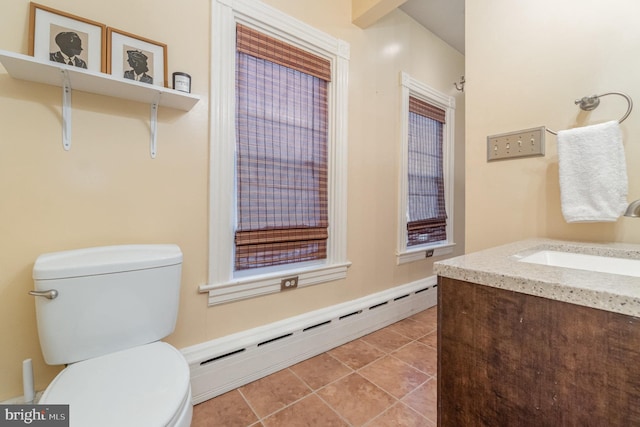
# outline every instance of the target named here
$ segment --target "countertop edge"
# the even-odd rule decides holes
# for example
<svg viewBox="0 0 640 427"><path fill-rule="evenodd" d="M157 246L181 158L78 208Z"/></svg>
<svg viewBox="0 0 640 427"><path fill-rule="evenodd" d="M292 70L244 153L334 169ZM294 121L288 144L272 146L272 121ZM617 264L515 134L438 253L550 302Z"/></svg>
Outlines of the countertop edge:
<svg viewBox="0 0 640 427"><path fill-rule="evenodd" d="M640 278L636 277L519 262L518 259L525 255L539 250L552 249L578 253L634 259L640 259L640 245L620 243L595 243L577 242L548 239L529 239L468 254L434 263L434 273L440 276L493 287L622 314L640 317Z"/></svg>

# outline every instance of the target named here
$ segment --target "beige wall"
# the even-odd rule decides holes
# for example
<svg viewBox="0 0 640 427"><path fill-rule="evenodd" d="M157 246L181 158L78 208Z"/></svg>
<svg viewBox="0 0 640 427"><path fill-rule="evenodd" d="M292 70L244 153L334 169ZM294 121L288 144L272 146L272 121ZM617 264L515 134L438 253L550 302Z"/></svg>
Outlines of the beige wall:
<svg viewBox="0 0 640 427"><path fill-rule="evenodd" d="M208 232L208 165L210 9L209 0L184 0L180 2L47 0L46 5L168 44L169 73L182 70L192 75L192 91L203 98L189 113L160 108L159 118L158 157L149 159L149 105L77 92L73 93L73 148L66 153L61 146L60 89L13 79L0 67L0 332L0 401L22 394L20 365L24 358L33 358L37 389L43 389L60 368L45 366L38 345L33 298L26 294L32 287L31 271L36 257L45 252L107 244L175 242L184 250L184 261L180 313L176 331L168 340L180 348L322 307L342 302L432 275L431 260L398 267L395 263L399 95L399 71L404 71L440 91L458 97L457 155L463 156L464 100L451 85L464 73L464 57L397 10L364 31L351 24L351 0L272 0L267 3L351 44L349 128L349 180L348 255L353 264L347 280L211 308L207 308L207 296L196 291L207 280ZM21 53L27 53L28 27L28 0L12 0L0 15L0 49ZM456 238L462 251L464 229L458 227ZM463 184L463 168L458 168L457 183ZM462 223L462 209L458 209L458 222Z"/></svg>
<svg viewBox="0 0 640 427"><path fill-rule="evenodd" d="M406 2L406 0L352 0L352 22L361 28L366 28L376 22L380 19Z"/></svg>
<svg viewBox="0 0 640 427"><path fill-rule="evenodd" d="M468 113L466 119L466 250L471 251L533 236L593 241L618 241L640 243L640 223L639 219L623 218L615 223L585 224L567 224L561 215L556 137L546 133L546 157L486 163L486 136L544 125L556 131L620 118L628 106L622 97L604 96L599 108L591 113L583 113L573 102L584 96L612 91L623 91L640 103L640 31L636 20L640 6L635 0L616 0L609 2L573 0L557 1L515 2L511 0L492 0L466 3L466 98ZM637 108L622 125L626 149L630 201L640 198L640 112Z"/></svg>

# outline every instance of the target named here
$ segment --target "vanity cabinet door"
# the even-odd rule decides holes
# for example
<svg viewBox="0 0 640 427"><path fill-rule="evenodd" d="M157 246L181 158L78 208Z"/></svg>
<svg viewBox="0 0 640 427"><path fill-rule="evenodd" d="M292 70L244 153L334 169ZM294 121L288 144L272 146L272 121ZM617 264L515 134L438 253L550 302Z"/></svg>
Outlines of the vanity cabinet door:
<svg viewBox="0 0 640 427"><path fill-rule="evenodd" d="M486 286L440 277L438 311L438 426L621 426L640 425L640 319L633 317Z"/></svg>

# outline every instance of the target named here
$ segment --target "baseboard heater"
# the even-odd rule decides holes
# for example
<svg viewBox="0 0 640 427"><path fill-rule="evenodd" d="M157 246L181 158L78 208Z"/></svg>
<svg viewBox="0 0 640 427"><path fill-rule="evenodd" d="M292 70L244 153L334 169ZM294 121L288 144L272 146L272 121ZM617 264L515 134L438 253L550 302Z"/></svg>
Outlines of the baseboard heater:
<svg viewBox="0 0 640 427"><path fill-rule="evenodd" d="M190 367L193 400L194 404L202 402L358 338L437 304L437 283L435 275L425 279L400 286L348 302L329 307L182 349Z"/></svg>

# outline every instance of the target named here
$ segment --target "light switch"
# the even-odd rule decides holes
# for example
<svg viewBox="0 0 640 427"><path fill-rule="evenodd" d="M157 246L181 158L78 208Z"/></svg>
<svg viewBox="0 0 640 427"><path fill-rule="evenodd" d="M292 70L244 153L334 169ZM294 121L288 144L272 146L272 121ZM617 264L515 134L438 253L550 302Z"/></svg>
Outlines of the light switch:
<svg viewBox="0 0 640 427"><path fill-rule="evenodd" d="M539 127L530 129L507 133L489 136L487 138L487 161L503 160L516 158L544 156L545 152L544 146L545 138L545 127Z"/></svg>

